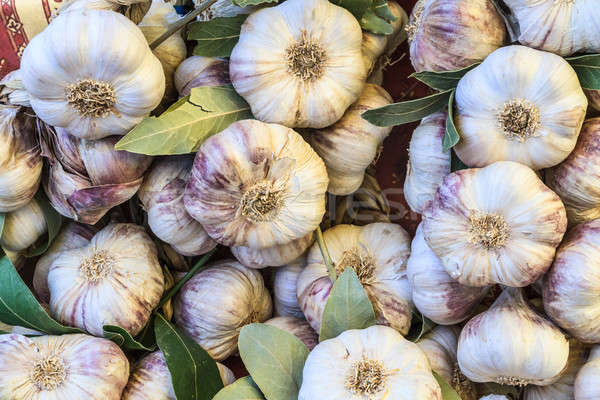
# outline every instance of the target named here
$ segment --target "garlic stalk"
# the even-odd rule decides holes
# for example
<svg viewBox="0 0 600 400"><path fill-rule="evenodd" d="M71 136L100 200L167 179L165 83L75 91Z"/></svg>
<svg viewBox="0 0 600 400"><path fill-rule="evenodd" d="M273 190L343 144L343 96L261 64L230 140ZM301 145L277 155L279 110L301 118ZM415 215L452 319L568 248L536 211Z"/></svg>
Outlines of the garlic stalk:
<svg viewBox="0 0 600 400"><path fill-rule="evenodd" d="M312 328L306 320L289 316L277 317L265 321L265 324L270 325L292 334L305 344L310 352L319 342L319 335Z"/></svg>
<svg viewBox="0 0 600 400"><path fill-rule="evenodd" d="M47 225L44 214L36 197L22 207L6 214L3 228L0 239L0 244L4 249L15 252L25 250L36 243L38 239L47 232Z"/></svg>
<svg viewBox="0 0 600 400"><path fill-rule="evenodd" d="M174 77L174 83L180 97L184 97L190 94L192 88L208 86L221 86L230 84L229 73L229 63L226 59L198 56L191 56L183 61L176 69Z"/></svg>
<svg viewBox="0 0 600 400"><path fill-rule="evenodd" d="M574 392L575 400L595 400L600 398L600 387L598 384L600 377L600 345L596 345L592 350L586 362L577 374L574 386Z"/></svg>

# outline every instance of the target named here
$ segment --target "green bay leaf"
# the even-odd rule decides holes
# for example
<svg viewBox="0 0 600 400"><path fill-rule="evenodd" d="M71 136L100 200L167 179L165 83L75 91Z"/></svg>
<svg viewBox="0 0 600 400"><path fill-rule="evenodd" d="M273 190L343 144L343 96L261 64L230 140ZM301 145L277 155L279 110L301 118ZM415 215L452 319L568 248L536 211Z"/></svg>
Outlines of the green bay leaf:
<svg viewBox="0 0 600 400"><path fill-rule="evenodd" d="M296 399L302 382L302 375L303 367L309 352L305 345L294 335L269 325L254 323L243 327L240 333L238 344L240 354L246 368L266 398L270 400L285 400Z"/></svg>
<svg viewBox="0 0 600 400"><path fill-rule="evenodd" d="M584 89L593 90L600 90L600 54L591 54L587 55L572 57L566 59L574 69L578 76L581 85Z"/></svg>
<svg viewBox="0 0 600 400"><path fill-rule="evenodd" d="M196 45L193 51L194 55L210 57L229 57L234 47L238 42L242 25L248 16L244 14L232 17L222 17L214 18L208 21L199 21L191 23L188 28L188 40L196 40Z"/></svg>
<svg viewBox="0 0 600 400"><path fill-rule="evenodd" d="M451 172L453 172L464 169L468 169L469 167L465 164L462 161L457 155L454 149L452 149L451 152Z"/></svg>
<svg viewBox="0 0 600 400"><path fill-rule="evenodd" d="M415 72L411 76L424 83L430 87L437 90L443 91L456 88L461 78L468 72L479 65L481 63L477 63L462 69L451 71L435 72L431 71Z"/></svg>
<svg viewBox="0 0 600 400"><path fill-rule="evenodd" d="M352 13L356 18L356 19L360 21L362 17L365 13L373 4L373 0L329 0L333 3L346 9Z"/></svg>
<svg viewBox="0 0 600 400"><path fill-rule="evenodd" d="M442 391L442 399L445 400L461 400L461 398L458 394L440 375L433 371L432 372L433 376L434 376L438 383Z"/></svg>
<svg viewBox="0 0 600 400"><path fill-rule="evenodd" d="M42 211L47 227L47 233L43 238L31 247L24 252L25 257L34 257L43 254L49 247L54 239L60 231L62 223L62 216L52 207L43 190L40 189L36 194L35 198Z"/></svg>
<svg viewBox="0 0 600 400"><path fill-rule="evenodd" d="M103 325L103 337L112 341L116 343L120 347L125 350L153 351L156 348L153 346L148 347L137 341L133 338L131 334L124 329L118 326L108 325Z"/></svg>
<svg viewBox="0 0 600 400"><path fill-rule="evenodd" d="M363 15L360 20L360 24L362 29L379 35L389 35L393 33L393 27L384 19L375 14L374 10L368 9Z"/></svg>
<svg viewBox="0 0 600 400"><path fill-rule="evenodd" d="M388 4L388 0L375 0L373 4L372 8L376 15L390 22L394 22L397 18L392 12Z"/></svg>
<svg viewBox="0 0 600 400"><path fill-rule="evenodd" d="M248 377L240 378L233 383L221 389L213 399L214 400L265 400L265 398L256 384L249 375Z"/></svg>
<svg viewBox="0 0 600 400"><path fill-rule="evenodd" d="M151 155L162 155L183 154L196 151L207 138L225 129L233 122L244 119L252 118L250 107L235 91L231 85L223 86L193 88L188 100L181 102L177 108L172 108L158 117L147 117L115 145L116 150L125 150L130 152Z"/></svg>
<svg viewBox="0 0 600 400"><path fill-rule="evenodd" d="M460 139L460 137L455 125L454 120L454 100L455 92L456 91L452 90L450 97L448 101L448 114L446 122L446 130L442 142L443 147L443 151L447 151L456 145Z"/></svg>
<svg viewBox="0 0 600 400"><path fill-rule="evenodd" d="M376 316L372 305L353 268L346 268L342 274L337 278L328 298L323 312L320 335L320 341L330 339L336 337L344 331L352 329L363 329L376 324Z"/></svg>

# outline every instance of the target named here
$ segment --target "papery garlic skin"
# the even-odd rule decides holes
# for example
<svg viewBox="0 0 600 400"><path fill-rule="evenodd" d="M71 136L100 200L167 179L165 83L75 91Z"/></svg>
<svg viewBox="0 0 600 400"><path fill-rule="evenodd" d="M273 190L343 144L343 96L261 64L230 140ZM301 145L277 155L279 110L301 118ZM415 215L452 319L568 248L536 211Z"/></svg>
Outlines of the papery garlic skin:
<svg viewBox="0 0 600 400"><path fill-rule="evenodd" d="M0 245L7 250L16 252L24 250L35 244L38 239L47 232L47 225L44 214L37 199L34 198L24 206L5 215L4 223L0 238Z"/></svg>
<svg viewBox="0 0 600 400"><path fill-rule="evenodd" d="M383 326L373 326L362 330L347 330L337 337L321 342L309 355L303 368L303 378L298 400L310 400L326 398L330 400L364 399L381 400L387 399L404 400L442 400L442 392L431 371L427 358L417 345L406 340L396 330Z"/></svg>
<svg viewBox="0 0 600 400"><path fill-rule="evenodd" d="M600 387L598 384L600 377L600 345L596 345L591 351L589 358L577 374L574 386L574 396L575 400L594 400L600 398Z"/></svg>
<svg viewBox="0 0 600 400"><path fill-rule="evenodd" d="M5 104L19 106L30 107L30 98L22 83L21 72L18 68L6 74L0 81L0 103Z"/></svg>
<svg viewBox="0 0 600 400"><path fill-rule="evenodd" d="M560 244L567 226L566 212L560 198L543 184L534 171L524 165L513 162L504 161L495 163L483 168L464 169L448 175L423 213L423 234L429 246L440 259L449 275L463 285L480 287L496 283L514 287L523 287L533 283L548 270L554 258L556 247Z"/></svg>
<svg viewBox="0 0 600 400"><path fill-rule="evenodd" d="M129 375L129 364L126 356L117 345L106 339L80 334L73 334L58 336L41 336L29 338L18 334L0 335L0 398L25 400L66 399L119 400Z"/></svg>
<svg viewBox="0 0 600 400"><path fill-rule="evenodd" d="M27 116L24 112L20 112L21 108L16 106L0 105L0 212L4 213L16 210L22 207L32 199L39 187L43 164L40 153L40 147L36 140L35 119Z"/></svg>
<svg viewBox="0 0 600 400"><path fill-rule="evenodd" d="M581 132L574 150L562 163L546 171L546 181L549 187L560 196L565 205L570 224L575 224L600 218L600 193L597 187L597 183L600 178L600 118L593 118L584 122Z"/></svg>
<svg viewBox="0 0 600 400"><path fill-rule="evenodd" d="M371 124L361 117L361 114L368 110L392 104L392 98L386 90L379 86L371 84L366 84L362 93L355 103L350 106L341 119L332 126L312 132L310 144L325 163L329 179L328 192L337 195L347 195L356 191L362 184L366 168L374 161L382 143L391 131L392 127L379 127Z"/></svg>
<svg viewBox="0 0 600 400"><path fill-rule="evenodd" d="M197 342L216 360L221 361L237 351L238 336L242 327L250 323L266 321L272 314L272 302L261 275L258 271L245 267L238 262L225 260L213 264L190 279L181 289L175 297L174 306L174 318L176 325Z"/></svg>
<svg viewBox="0 0 600 400"><path fill-rule="evenodd" d="M581 224L570 230L557 252L552 268L547 275L544 282L543 293L544 308L547 314L561 327L580 340L587 343L600 343L600 280L600 275L598 271L600 267L600 219Z"/></svg>
<svg viewBox="0 0 600 400"><path fill-rule="evenodd" d="M255 248L264 248L288 243L305 236L314 231L319 224L325 212L325 192L329 181L324 163L298 133L281 125L267 124L254 120L243 120L231 124L228 128L204 142L197 153L185 191L184 200L188 213L202 224L207 233L217 242L229 246L243 246Z"/></svg>
<svg viewBox="0 0 600 400"><path fill-rule="evenodd" d="M504 22L494 5L489 0L419 0L413 8L407 28L410 47L410 58L413 66L417 72L426 71L444 71L457 70L471 65L484 59L507 41L507 34Z"/></svg>
<svg viewBox="0 0 600 400"><path fill-rule="evenodd" d="M280 124L290 127L323 128L336 122L361 93L367 73L362 57L361 46L362 31L356 18L348 11L325 0L289 0L281 4L256 11L248 17L242 26L240 38L233 50L230 59L230 75L232 83L238 93L249 103L253 115L261 121Z"/></svg>
<svg viewBox="0 0 600 400"><path fill-rule="evenodd" d="M319 342L319 335L312 328L308 322L304 319L288 316L283 317L279 316L265 321L265 324L270 325L294 335L307 347L309 351L312 351Z"/></svg>
<svg viewBox="0 0 600 400"><path fill-rule="evenodd" d="M186 156L172 156L158 160L151 168L138 192L138 196L148 215L148 224L156 236L170 245L179 253L186 256L191 256L204 254L216 247L216 242L207 234L201 224L192 218L186 211L183 198L186 183L192 167L193 157L185 155Z"/></svg>
<svg viewBox="0 0 600 400"><path fill-rule="evenodd" d="M554 54L515 45L501 48L495 51L478 66L465 74L458 83L455 100L456 107L455 122L461 139L454 148L458 156L467 166L480 167L504 160L520 162L536 170L551 167L563 161L574 148L587 111L587 101L576 73L568 62Z"/></svg>
<svg viewBox="0 0 600 400"><path fill-rule="evenodd" d="M353 268L371 301L377 317L377 324L389 326L406 335L410 327L412 308L409 283L406 274L406 263L410 250L410 238L404 229L398 225L390 223L374 223L361 227L350 225L338 225L324 232L324 239L338 276L347 268ZM307 320L316 332L320 332L323 311L332 286L319 246L315 244L309 251L307 257L307 265L300 274L297 283L297 294L300 306Z"/></svg>
<svg viewBox="0 0 600 400"><path fill-rule="evenodd" d="M142 33L135 24L122 15L107 10L79 10L67 12L56 17L44 31L33 38L24 51L21 63L23 85L31 97L32 108L43 121L53 126L66 128L71 134L88 139L98 139L111 135L123 135L159 104L165 89L165 78L160 62L152 53ZM76 37L80 40L65 40L66 37Z"/></svg>
<svg viewBox="0 0 600 400"><path fill-rule="evenodd" d="M412 299L417 309L425 316L438 324L445 325L452 325L463 321L472 315L473 311L488 291L488 287L474 287L461 285L449 275L441 261L430 248L423 237L422 222L417 228L416 234L411 244L411 252L407 262L407 274L411 289Z"/></svg>
<svg viewBox="0 0 600 400"><path fill-rule="evenodd" d="M532 310L524 299L521 290L517 288L506 288L489 309L470 320L463 329L459 339L457 356L459 365L463 374L473 382L493 382L519 386L530 384L542 386L551 384L557 381L567 364L569 349L568 341L559 329Z"/></svg>
<svg viewBox="0 0 600 400"><path fill-rule="evenodd" d="M229 64L228 60L219 58L198 56L191 56L183 61L177 68L174 77L174 83L180 97L188 96L191 92L191 89L196 87L229 85L231 83L229 77Z"/></svg>
<svg viewBox="0 0 600 400"><path fill-rule="evenodd" d="M257 249L241 246L234 246L230 248L231 252L238 261L244 265L250 268L260 269L268 267L278 267L292 262L302 256L306 251L314 242L314 236L312 232L303 237L282 245L277 245L261 249Z"/></svg>
<svg viewBox="0 0 600 400"><path fill-rule="evenodd" d="M593 0L572 0L548 1L528 0L504 0L518 23L520 30L518 39L523 45L555 53L562 56L567 56L576 53L600 53L600 34L596 28L600 23L600 13L596 10L597 3Z"/></svg>
<svg viewBox="0 0 600 400"><path fill-rule="evenodd" d="M306 265L306 261L305 257L301 257L293 262L282 267L276 269L273 284L273 292L274 316L289 316L304 319L304 315L298 301L296 293L297 291L297 281L300 274Z"/></svg>
<svg viewBox="0 0 600 400"><path fill-rule="evenodd" d="M410 140L407 173L404 183L404 196L412 211L421 214L427 202L432 200L444 177L450 173L451 167L451 151L443 152L442 140L445 135L447 112L438 112L422 119L418 127L414 130Z"/></svg>
<svg viewBox="0 0 600 400"><path fill-rule="evenodd" d="M96 234L87 246L61 252L52 263L47 277L50 294L50 311L52 316L63 323L83 329L98 337L102 335L104 325L117 325L135 336L146 325L153 309L158 305L164 289L164 278L157 256L156 246L140 226L132 224L111 224Z"/></svg>

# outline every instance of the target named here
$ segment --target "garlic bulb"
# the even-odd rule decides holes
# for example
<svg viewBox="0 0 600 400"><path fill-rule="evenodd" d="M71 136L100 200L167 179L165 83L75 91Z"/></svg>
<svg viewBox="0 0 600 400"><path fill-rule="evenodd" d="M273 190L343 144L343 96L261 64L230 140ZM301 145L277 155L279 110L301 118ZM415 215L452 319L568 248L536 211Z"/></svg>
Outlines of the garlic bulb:
<svg viewBox="0 0 600 400"><path fill-rule="evenodd" d="M414 7L407 27L411 62L417 72L426 71L445 71L461 69L484 59L492 52L504 44L507 40L507 34L504 22L502 18L491 1L487 0L419 0Z"/></svg>
<svg viewBox="0 0 600 400"><path fill-rule="evenodd" d="M338 121L345 111L361 94L367 72L362 58L361 45L362 31L356 18L348 11L325 0L289 0L274 7L265 8L252 13L242 26L240 38L233 50L230 59L230 75L232 83L238 93L248 102L255 117L262 121L281 124L290 127L324 128Z"/></svg>
<svg viewBox="0 0 600 400"><path fill-rule="evenodd" d="M411 289L412 299L417 309L425 316L438 324L449 325L459 323L471 316L475 308L486 294L488 287L473 287L461 285L448 274L441 261L430 248L424 238L422 224L418 226L414 239L411 244L411 252L407 262L407 274Z"/></svg>
<svg viewBox="0 0 600 400"><path fill-rule="evenodd" d="M409 149L409 158L404 186L404 196L412 211L421 214L427 202L432 200L444 177L450 173L451 163L451 152L443 152L442 140L446 131L447 112L439 112L423 118L419 125L414 131L411 137Z"/></svg>
<svg viewBox="0 0 600 400"><path fill-rule="evenodd" d="M120 137L113 136L98 140L79 139L70 135L63 129L57 127L56 132L46 130L44 146L48 149L43 154L48 157L49 167L43 181L44 189L52 205L60 214L83 223L94 224L112 208L130 199L142 184L143 174L152 162L152 158L144 155L115 150L114 146Z"/></svg>
<svg viewBox="0 0 600 400"><path fill-rule="evenodd" d="M600 118L591 118L584 123L575 148L571 154L560 164L546 171L546 182L561 198L565 205L570 223L575 224L595 219L600 217L600 194L597 188L597 182L600 176L600 125Z"/></svg>
<svg viewBox="0 0 600 400"><path fill-rule="evenodd" d="M124 390L121 400L177 400L172 384L171 377L165 358L161 351L157 350L143 357L133 366L130 378ZM234 374L224 365L217 363L218 368L224 385L232 383L231 376Z"/></svg>
<svg viewBox="0 0 600 400"><path fill-rule="evenodd" d="M484 286L496 283L508 286L523 287L533 283L548 270L553 260L556 248L561 241L567 226L567 220L564 207L558 196L545 186L534 171L521 164L505 161L492 164L484 168L460 170L447 176L444 180L432 202L425 209L423 215L423 234L429 246L440 259L450 276L463 285L472 286Z"/></svg>
<svg viewBox="0 0 600 400"><path fill-rule="evenodd" d="M412 306L409 284L406 275L406 263L410 249L410 237L399 225L388 223L374 223L361 227L350 225L338 225L324 232L324 239L338 276L348 267L353 268L371 301L377 317L377 324L390 326L404 335L408 333L410 327ZM301 272L297 282L297 294L300 305L307 320L316 332L320 332L322 315L332 284L319 247L316 243L310 250L307 257L307 267Z"/></svg>
<svg viewBox="0 0 600 400"><path fill-rule="evenodd" d="M22 207L5 215L5 219L3 228L1 232L0 241L2 248L15 252L24 250L35 244L38 239L47 232L47 226L44 214L36 198L35 198Z"/></svg>
<svg viewBox="0 0 600 400"><path fill-rule="evenodd" d="M228 128L204 142L197 153L185 191L184 202L188 213L202 224L209 235L219 243L229 246L241 246L261 248L284 244L303 237L314 231L319 224L325 212L325 193L328 181L326 170L322 161L307 143L294 131L281 125L267 124L254 120L245 120L233 123Z"/></svg>
<svg viewBox="0 0 600 400"><path fill-rule="evenodd" d="M258 8L257 6L250 6L240 7L232 4L230 0L218 0L199 15L198 19L202 21L206 21L210 20L214 18L223 17L233 17L242 14L249 14ZM204 0L193 0L194 4L197 8L204 4Z"/></svg>
<svg viewBox="0 0 600 400"><path fill-rule="evenodd" d="M496 50L478 66L465 74L458 84L456 91L456 126L460 134L460 141L454 148L460 159L466 164L473 167L481 167L497 161L507 160L520 162L536 170L553 166L564 160L574 148L585 117L587 102L576 73L569 63L559 56L521 46L508 46Z"/></svg>
<svg viewBox="0 0 600 400"><path fill-rule="evenodd" d="M600 345L598 345L593 348L587 361L577 374L574 386L574 392L575 400L595 400L600 398L600 387L598 384L600 377Z"/></svg>
<svg viewBox="0 0 600 400"><path fill-rule="evenodd" d="M274 314L277 316L289 316L304 319L304 315L298 303L297 294L297 283L298 277L306 265L306 260L304 256L289 264L276 269L274 276L273 291Z"/></svg>
<svg viewBox="0 0 600 400"><path fill-rule="evenodd" d="M329 179L328 192L337 195L347 195L356 191L362 184L366 168L371 164L376 157L382 143L391 131L392 127L379 127L371 124L362 118L361 114L368 110L384 106L392 103L392 98L382 87L371 84L366 84L363 91L357 101L347 110L342 118L332 126L313 132L311 138L311 144L313 148L325 162Z"/></svg>
<svg viewBox="0 0 600 400"><path fill-rule="evenodd" d="M384 54L388 41L388 35L378 35L368 31L364 31L362 37L361 49L366 69L369 76L372 74L375 65L380 56Z"/></svg>
<svg viewBox="0 0 600 400"><path fill-rule="evenodd" d="M426 355L432 370L441 376L459 395L461 400L477 400L475 385L464 376L460 370L457 361L457 355L458 338L460 334L460 328L456 326L437 326L416 343Z"/></svg>
<svg viewBox="0 0 600 400"><path fill-rule="evenodd" d="M543 294L544 308L546 312L558 325L583 342L592 343L600 343L600 275L597 270L600 266L600 218L577 226L570 231L558 250L554 263L544 282Z"/></svg>
<svg viewBox="0 0 600 400"><path fill-rule="evenodd" d="M20 107L5 105L0 105L0 212L4 213L16 210L22 207L32 199L39 186L42 169L42 162L39 145L36 139L35 119L27 116L25 112L20 112Z"/></svg>
<svg viewBox="0 0 600 400"><path fill-rule="evenodd" d="M285 331L294 335L305 344L310 352L319 342L319 335L312 328L305 319L301 319L289 316L277 317L267 320L264 324L270 325Z"/></svg>
<svg viewBox="0 0 600 400"><path fill-rule="evenodd" d="M119 400L129 374L129 364L126 356L117 345L107 339L97 338L82 334L71 334L59 336L48 336L28 337L17 334L0 335L0 398L25 400L64 399Z"/></svg>
<svg viewBox="0 0 600 400"><path fill-rule="evenodd" d="M542 0L504 0L517 21L519 28L519 42L527 46L555 53L565 57L577 53L595 53L600 52L600 34L596 28L600 23L600 14L595 7L597 3L593 0L562 0L558 1Z"/></svg>
<svg viewBox="0 0 600 400"><path fill-rule="evenodd" d="M39 117L49 125L66 128L71 134L88 139L97 139L112 135L123 135L159 104L165 89L165 79L160 62L152 53L143 35L137 26L125 17L115 12L103 10L78 10L67 12L56 17L44 31L33 38L24 51L21 63L23 85L31 97L31 106ZM79 40L65 40L66 37L75 37Z"/></svg>
<svg viewBox="0 0 600 400"><path fill-rule="evenodd" d="M263 278L259 272L245 267L234 261L220 261L203 270L190 279L181 289L175 297L174 308L174 318L176 325L197 342L215 359L221 361L237 351L237 343L240 330L245 325L256 322L263 322L271 316L272 308L271 298L264 284Z"/></svg>
<svg viewBox="0 0 600 400"><path fill-rule="evenodd" d="M339 336L322 342L309 354L303 369L303 377L298 400L328 399L332 400L359 399L381 400L385 399L404 400L442 400L442 392L431 372L427 358L417 345L405 339L393 329L383 326L373 326L363 330L347 330Z"/></svg>
<svg viewBox="0 0 600 400"><path fill-rule="evenodd" d="M181 98L191 93L191 89L195 87L214 86L221 86L230 84L229 73L229 63L226 59L198 56L191 56L183 61L176 69L174 77L174 84Z"/></svg>
<svg viewBox="0 0 600 400"><path fill-rule="evenodd" d="M494 382L505 385L521 385L533 384L542 386L551 384L558 380L566 365L569 352L569 343L559 329L533 311L526 302L519 288L506 288L489 309L470 320L463 329L459 339L457 357L461 372L473 382Z"/></svg>
<svg viewBox="0 0 600 400"><path fill-rule="evenodd" d="M148 224L155 235L173 247L178 253L188 256L205 254L216 246L216 242L210 238L201 225L188 214L183 201L185 186L192 167L193 157L185 155L162 158L153 165L138 192L138 196L148 214Z"/></svg>
<svg viewBox="0 0 600 400"><path fill-rule="evenodd" d="M5 104L19 106L30 107L30 98L22 83L21 71L18 69L10 72L4 76L4 78L0 79L0 104Z"/></svg>
<svg viewBox="0 0 600 400"><path fill-rule="evenodd" d="M238 246L234 246L230 249L232 253L240 263L250 268L255 268L259 269L271 266L274 267L281 266L292 262L304 254L309 247L313 244L314 240L312 232L305 236L282 245L277 245L261 249L255 249L250 247Z"/></svg>
<svg viewBox="0 0 600 400"><path fill-rule="evenodd" d="M135 336L146 325L152 311L158 304L164 290L164 280L155 245L142 227L132 224L111 224L96 234L87 246L60 252L52 263L47 278L50 294L50 309L52 316L63 323L83 329L94 335L101 336L103 325L117 325Z"/></svg>

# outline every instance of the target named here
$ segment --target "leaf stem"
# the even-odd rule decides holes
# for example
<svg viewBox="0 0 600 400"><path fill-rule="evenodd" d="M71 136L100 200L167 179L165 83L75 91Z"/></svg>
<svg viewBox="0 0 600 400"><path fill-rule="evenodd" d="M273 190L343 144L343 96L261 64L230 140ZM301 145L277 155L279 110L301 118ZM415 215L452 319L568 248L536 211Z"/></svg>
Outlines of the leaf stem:
<svg viewBox="0 0 600 400"><path fill-rule="evenodd" d="M334 266L324 240L322 231L320 227L317 227L316 234L316 239L324 261L328 271L329 276L332 282L335 283L337 276Z"/></svg>
<svg viewBox="0 0 600 400"><path fill-rule="evenodd" d="M156 39L150 44L150 48L153 50L161 44L173 34L181 29L190 22L216 2L218 0L208 0L197 8L191 11L182 18L170 25L167 31L160 36Z"/></svg>

